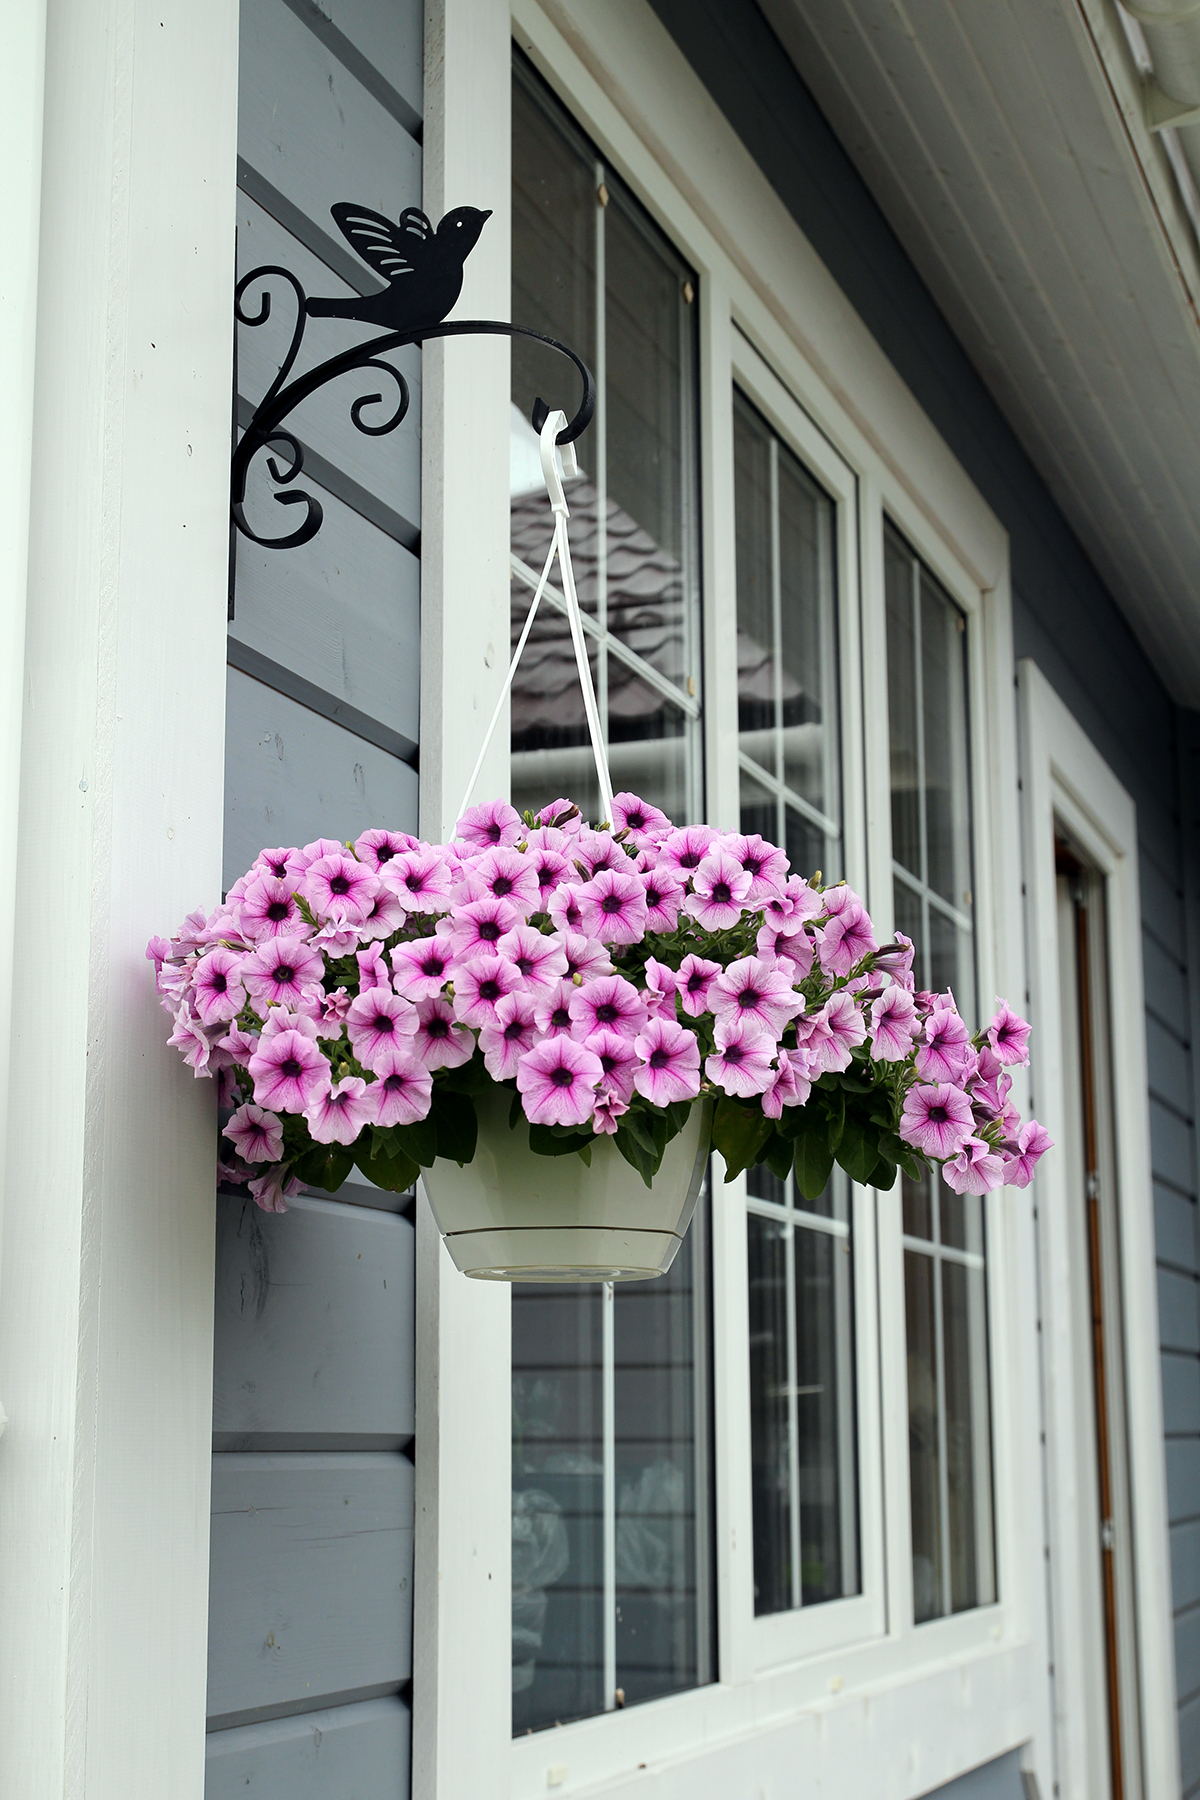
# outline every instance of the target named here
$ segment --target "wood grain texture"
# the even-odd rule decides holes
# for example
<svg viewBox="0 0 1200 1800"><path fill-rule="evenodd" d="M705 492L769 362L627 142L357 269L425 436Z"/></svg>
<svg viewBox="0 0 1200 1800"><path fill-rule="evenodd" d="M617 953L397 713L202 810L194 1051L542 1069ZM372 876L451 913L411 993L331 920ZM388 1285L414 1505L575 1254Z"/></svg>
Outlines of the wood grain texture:
<svg viewBox="0 0 1200 1800"><path fill-rule="evenodd" d="M414 1231L410 1222L391 1213L301 1196L284 1215L263 1214L251 1201L218 1196L213 1441L223 1451L318 1448L399 1449L413 1434L413 1304Z"/></svg>
<svg viewBox="0 0 1200 1800"><path fill-rule="evenodd" d="M234 1724L398 1689L410 1677L413 1502L413 1468L403 1454L363 1454L221 1455L213 1462L208 1721Z"/></svg>
<svg viewBox="0 0 1200 1800"><path fill-rule="evenodd" d="M264 844L302 844L323 835L350 840L372 825L415 831L417 815L417 776L409 766L235 669L229 669L227 689L225 875L226 888L247 869Z"/></svg>
<svg viewBox="0 0 1200 1800"><path fill-rule="evenodd" d="M391 1696L208 1734L204 1800L406 1800L409 1793L411 1716L403 1699Z"/></svg>

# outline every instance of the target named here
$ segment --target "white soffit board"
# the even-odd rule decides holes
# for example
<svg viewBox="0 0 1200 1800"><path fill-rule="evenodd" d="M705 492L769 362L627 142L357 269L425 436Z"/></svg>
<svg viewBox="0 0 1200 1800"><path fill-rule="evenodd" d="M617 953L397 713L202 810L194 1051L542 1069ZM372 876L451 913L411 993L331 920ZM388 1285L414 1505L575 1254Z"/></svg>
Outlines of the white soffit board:
<svg viewBox="0 0 1200 1800"><path fill-rule="evenodd" d="M1175 699L1200 707L1200 273L1195 244L1159 146L1140 125L1136 83L1115 18L1100 0L818 0L761 0L763 10L1127 617Z"/></svg>

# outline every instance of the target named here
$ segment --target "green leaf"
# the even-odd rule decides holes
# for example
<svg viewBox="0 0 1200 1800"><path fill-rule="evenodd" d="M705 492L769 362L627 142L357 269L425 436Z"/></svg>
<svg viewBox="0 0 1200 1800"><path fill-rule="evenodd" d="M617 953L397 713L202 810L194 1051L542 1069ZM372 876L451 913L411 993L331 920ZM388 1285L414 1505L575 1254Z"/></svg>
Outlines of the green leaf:
<svg viewBox="0 0 1200 1800"><path fill-rule="evenodd" d="M627 1121L632 1115L627 1114L618 1126L614 1139L617 1150L624 1158L641 1176L647 1188L651 1188L654 1169L652 1150L648 1150L634 1133L627 1128Z"/></svg>
<svg viewBox="0 0 1200 1800"><path fill-rule="evenodd" d="M757 1161L761 1151L773 1129L772 1123L758 1107L752 1108L744 1106L724 1094L716 1106L713 1129L713 1147L721 1153L726 1165L726 1181L730 1181Z"/></svg>
<svg viewBox="0 0 1200 1800"><path fill-rule="evenodd" d="M472 1095L478 1094L493 1085L492 1078L488 1073L482 1056L477 1052L472 1059L456 1068L442 1072L434 1080L433 1089L435 1098L439 1091L448 1091L461 1094Z"/></svg>
<svg viewBox="0 0 1200 1800"><path fill-rule="evenodd" d="M456 1161L460 1166L472 1162L476 1150L478 1131L478 1119L473 1101L468 1094L434 1087L431 1114L436 1130L437 1156Z"/></svg>
<svg viewBox="0 0 1200 1800"><path fill-rule="evenodd" d="M354 1156L352 1148L338 1144L316 1145L295 1163L292 1171L296 1178L306 1185L320 1188L330 1192L337 1192L354 1165Z"/></svg>
<svg viewBox="0 0 1200 1800"><path fill-rule="evenodd" d="M860 1120L850 1118L845 1121L842 1136L836 1152L836 1160L853 1181L864 1185L868 1183L878 1160L878 1139L874 1131L864 1131Z"/></svg>
<svg viewBox="0 0 1200 1800"><path fill-rule="evenodd" d="M364 1132L354 1145L354 1162L367 1179L385 1191L401 1193L412 1187L420 1173L419 1166L391 1142L387 1134L374 1127L371 1132Z"/></svg>
<svg viewBox="0 0 1200 1800"><path fill-rule="evenodd" d="M438 1128L432 1115L408 1125L393 1127L399 1148L410 1158L424 1168L431 1167L438 1154Z"/></svg>
<svg viewBox="0 0 1200 1800"><path fill-rule="evenodd" d="M584 1144L579 1147L577 1153L585 1166L590 1168L592 1159L592 1145L590 1142Z"/></svg>
<svg viewBox="0 0 1200 1800"><path fill-rule="evenodd" d="M620 1129L636 1140L644 1152L653 1160L656 1147L652 1128L649 1117L646 1113L635 1108L626 1113L622 1119Z"/></svg>
<svg viewBox="0 0 1200 1800"><path fill-rule="evenodd" d="M897 1165L881 1154L877 1160L868 1185L883 1191L889 1190L894 1186L898 1172Z"/></svg>
<svg viewBox="0 0 1200 1800"><path fill-rule="evenodd" d="M824 1097L827 1122L827 1141L831 1156L835 1155L842 1136L845 1120L845 1097L841 1091L827 1092Z"/></svg>
<svg viewBox="0 0 1200 1800"><path fill-rule="evenodd" d="M514 1089L509 1115L509 1128L514 1131L523 1117L523 1111L521 1095L519 1091Z"/></svg>
<svg viewBox="0 0 1200 1800"><path fill-rule="evenodd" d="M795 1145L792 1139L781 1136L777 1130L770 1135L760 1157L780 1181L784 1181L791 1169L794 1158Z"/></svg>
<svg viewBox="0 0 1200 1800"><path fill-rule="evenodd" d="M591 1145L594 1135L591 1131L580 1131L558 1134L553 1128L532 1123L529 1127L530 1148L536 1154L548 1157L569 1155Z"/></svg>
<svg viewBox="0 0 1200 1800"><path fill-rule="evenodd" d="M667 1123L667 1135L668 1141L676 1136L684 1129L691 1111L692 1101L681 1101L669 1104L665 1110L665 1115Z"/></svg>
<svg viewBox="0 0 1200 1800"><path fill-rule="evenodd" d="M807 1132L797 1140L794 1165L794 1177L798 1190L804 1199L814 1201L820 1198L828 1184L834 1163L834 1153L825 1134L819 1128Z"/></svg>

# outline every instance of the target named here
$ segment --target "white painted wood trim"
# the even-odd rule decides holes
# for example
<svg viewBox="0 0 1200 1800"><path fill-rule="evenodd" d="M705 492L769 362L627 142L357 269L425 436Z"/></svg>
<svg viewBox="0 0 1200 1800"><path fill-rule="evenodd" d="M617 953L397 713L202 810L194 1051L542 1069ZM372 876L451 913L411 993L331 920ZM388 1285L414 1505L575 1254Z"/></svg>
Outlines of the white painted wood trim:
<svg viewBox="0 0 1200 1800"><path fill-rule="evenodd" d="M422 1192L417 1218L416 1515L414 1593L413 1800L497 1800L507 1789L511 1717L511 1299L508 1285L471 1281L454 1269ZM509 345L503 338L431 341L422 354L422 507L421 832L434 841L448 838L509 658ZM511 64L509 12L502 0L428 0L425 17L424 209L435 219L458 204L492 207L493 215L469 261L456 317L509 318L511 207ZM475 801L509 794L509 730L503 715L477 786Z"/></svg>
<svg viewBox="0 0 1200 1800"><path fill-rule="evenodd" d="M0 1389L11 1420L0 1446L0 1791L27 1799L202 1800L207 1638L215 1135L214 1086L194 1081L170 1048L144 953L146 939L220 897L236 135L237 7L229 0L132 9L116 0L63 0L48 16L19 830L10 1117L0 1290Z"/></svg>
<svg viewBox="0 0 1200 1800"><path fill-rule="evenodd" d="M1054 1138L1065 1136L1053 837L1055 816L1063 817L1106 879L1115 1138L1118 1176L1135 1591L1146 1800L1174 1800L1180 1789L1149 1128L1136 813L1134 803L1034 663L1025 658L1019 671L1029 966L1036 1051L1033 1072L1037 1113ZM1081 1389L1071 1331L1065 1171L1052 1155L1045 1159L1036 1182L1043 1324L1049 1519L1054 1605L1058 1779L1063 1800L1084 1800L1082 1647L1076 1640L1081 1580L1072 1457Z"/></svg>
<svg viewBox="0 0 1200 1800"><path fill-rule="evenodd" d="M0 277L0 416L6 423L0 438L0 684L0 842L12 845L17 839L29 530L30 480L33 428L46 22L46 0L34 0L11 15L5 36L8 92L0 123L0 166L7 172L0 193L0 239L5 245L4 273ZM0 875L0 1169L4 1165L10 1036L17 862L9 856Z"/></svg>

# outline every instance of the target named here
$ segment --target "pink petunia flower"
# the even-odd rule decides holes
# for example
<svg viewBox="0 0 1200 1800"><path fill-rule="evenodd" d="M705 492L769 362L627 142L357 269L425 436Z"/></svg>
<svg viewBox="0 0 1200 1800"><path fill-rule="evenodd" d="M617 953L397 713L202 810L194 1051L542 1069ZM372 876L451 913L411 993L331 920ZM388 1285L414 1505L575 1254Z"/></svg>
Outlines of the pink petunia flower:
<svg viewBox="0 0 1200 1800"><path fill-rule="evenodd" d="M877 952L873 965L876 972L886 974L899 987L911 993L914 987L912 971L914 956L914 944L903 932L897 931L895 935L896 941L894 945L887 945Z"/></svg>
<svg viewBox="0 0 1200 1800"><path fill-rule="evenodd" d="M743 906L752 884L752 878L731 855L718 849L703 860L692 877L693 892L683 901L683 909L708 931L720 931L736 923L742 916Z"/></svg>
<svg viewBox="0 0 1200 1800"><path fill-rule="evenodd" d="M300 1029L288 1028L261 1037L256 1051L247 1064L248 1072L254 1084L255 1103L270 1110L303 1113L329 1090L331 1076L328 1062L314 1041Z"/></svg>
<svg viewBox="0 0 1200 1800"><path fill-rule="evenodd" d="M575 1027L571 1012L571 1004L578 989L570 979L562 979L551 988L535 995L535 1018L538 1031L546 1036L571 1035Z"/></svg>
<svg viewBox="0 0 1200 1800"><path fill-rule="evenodd" d="M521 839L524 829L520 816L510 804L497 800L468 809L456 825L455 835L469 844L483 849L501 845L507 846L516 844Z"/></svg>
<svg viewBox="0 0 1200 1800"><path fill-rule="evenodd" d="M280 847L261 851L252 865L252 875L261 873L285 882L296 882L303 871L304 865L300 853L296 847Z"/></svg>
<svg viewBox="0 0 1200 1800"><path fill-rule="evenodd" d="M328 855L340 855L345 853L345 845L336 840L320 838L304 846L302 850L295 854L296 865L299 876L315 863Z"/></svg>
<svg viewBox="0 0 1200 1800"><path fill-rule="evenodd" d="M376 1108L367 1098L367 1083L361 1077L347 1077L339 1082L306 1109L305 1117L310 1135L316 1142L353 1144L365 1126L371 1122Z"/></svg>
<svg viewBox="0 0 1200 1800"><path fill-rule="evenodd" d="M960 1090L948 1084L913 1086L905 1097L899 1131L902 1139L934 1159L947 1159L956 1155L973 1132L974 1122L969 1097Z"/></svg>
<svg viewBox="0 0 1200 1800"><path fill-rule="evenodd" d="M284 1032L298 1031L315 1044L319 1036L318 1025L307 1008L303 1011L294 1011L284 1005L268 1007L260 1039L265 1042Z"/></svg>
<svg viewBox="0 0 1200 1800"><path fill-rule="evenodd" d="M584 1040L597 1030L608 1029L630 1038L635 1038L647 1019L646 1009L635 987L621 976L614 974L586 983L575 991L570 1003L570 1011L575 1035Z"/></svg>
<svg viewBox="0 0 1200 1800"><path fill-rule="evenodd" d="M554 941L560 946L567 963L566 977L571 980L577 974L586 980L613 973L614 966L606 946L577 932L557 933Z"/></svg>
<svg viewBox="0 0 1200 1800"><path fill-rule="evenodd" d="M175 1015L174 1029L168 1040L169 1045L180 1050L186 1064L190 1067L197 1078L211 1079L213 1072L209 1065L214 1042L205 1031L196 1016L182 1005Z"/></svg>
<svg viewBox="0 0 1200 1800"><path fill-rule="evenodd" d="M473 873L485 891L494 898L508 901L526 918L538 908L540 897L536 867L526 856L514 849L501 846L484 852L473 865Z"/></svg>
<svg viewBox="0 0 1200 1800"><path fill-rule="evenodd" d="M498 939L495 953L513 964L530 990L547 989L567 973L567 959L558 936L548 936L527 925L521 925Z"/></svg>
<svg viewBox="0 0 1200 1800"><path fill-rule="evenodd" d="M678 994L685 1011L696 1017L709 1010L711 989L714 979L722 973L721 965L690 953L683 961L678 972Z"/></svg>
<svg viewBox="0 0 1200 1800"><path fill-rule="evenodd" d="M765 1116L775 1119L781 1118L783 1108L804 1105L811 1094L811 1081L803 1065L803 1058L796 1052L788 1052L781 1049L777 1056L777 1067L770 1084L763 1094L762 1107Z"/></svg>
<svg viewBox="0 0 1200 1800"><path fill-rule="evenodd" d="M717 1050L705 1060L706 1077L728 1094L748 1097L765 1092L773 1077L772 1063L776 1050L775 1042L753 1022L733 1018L717 1022L714 1033Z"/></svg>
<svg viewBox="0 0 1200 1800"><path fill-rule="evenodd" d="M515 1077L520 1056L533 1047L537 1039L534 1001L531 995L515 989L497 1002L494 1022L483 1026L479 1035L479 1045L484 1057L485 1066L494 1081L505 1081Z"/></svg>
<svg viewBox="0 0 1200 1800"><path fill-rule="evenodd" d="M1037 1163L1044 1154L1053 1147L1053 1142L1045 1128L1036 1119L1031 1119L1021 1128L1017 1138L1017 1154L1005 1156L1002 1177L1005 1184L1021 1188L1027 1187L1032 1179Z"/></svg>
<svg viewBox="0 0 1200 1800"><path fill-rule="evenodd" d="M632 1039L617 1032L603 1028L592 1033L584 1040L585 1046L599 1058L602 1067L604 1087L627 1103L632 1097L634 1090L634 1073L638 1064L638 1054Z"/></svg>
<svg viewBox="0 0 1200 1800"><path fill-rule="evenodd" d="M311 935L309 942L327 957L334 960L344 957L356 949L359 942L359 928L347 924L343 921L327 920Z"/></svg>
<svg viewBox="0 0 1200 1800"><path fill-rule="evenodd" d="M249 1190L259 1208L270 1213L282 1213L288 1210L286 1200L304 1192L303 1185L293 1177L284 1182L281 1169L270 1169L261 1175L249 1181Z"/></svg>
<svg viewBox="0 0 1200 1800"><path fill-rule="evenodd" d="M559 884L550 895L545 907L558 933L565 935L584 935L583 924L583 915L578 888L568 880Z"/></svg>
<svg viewBox="0 0 1200 1800"><path fill-rule="evenodd" d="M360 994L349 1006L346 1024L354 1056L365 1068L373 1068L379 1055L396 1041L413 1037L417 1028L417 1014L412 1004L393 993L390 988L374 988Z"/></svg>
<svg viewBox="0 0 1200 1800"><path fill-rule="evenodd" d="M258 1010L271 1005L297 1006L305 986L321 982L325 967L323 957L311 948L307 940L299 936L276 936L260 942L257 950L242 962L242 980Z"/></svg>
<svg viewBox="0 0 1200 1800"><path fill-rule="evenodd" d="M443 936L456 961L463 962L481 954L494 954L499 940L523 921L517 908L508 900L486 896L455 909L449 919L442 921L437 934Z"/></svg>
<svg viewBox="0 0 1200 1800"><path fill-rule="evenodd" d="M685 881L677 871L663 866L656 866L642 876L647 905L646 932L668 933L676 929L680 907L686 891Z"/></svg>
<svg viewBox="0 0 1200 1800"><path fill-rule="evenodd" d="M360 926L369 914L379 887L379 877L345 850L320 858L309 866L302 879L302 891L315 912L324 920L334 921L343 926Z"/></svg>
<svg viewBox="0 0 1200 1800"><path fill-rule="evenodd" d="M240 973L245 957L219 944L196 962L192 976L195 1009L204 1025L216 1024L233 1019L244 1005L246 994Z"/></svg>
<svg viewBox="0 0 1200 1800"><path fill-rule="evenodd" d="M251 1164L278 1161L282 1155L282 1122L278 1115L248 1102L238 1108L224 1129L223 1135L229 1139L245 1162Z"/></svg>
<svg viewBox="0 0 1200 1800"><path fill-rule="evenodd" d="M557 829L568 836L577 836L584 825L577 805L568 799L559 798L542 807L537 816L542 829Z"/></svg>
<svg viewBox="0 0 1200 1800"><path fill-rule="evenodd" d="M422 845L415 849L403 852L388 861L379 871L380 880L395 894L405 911L428 915L447 911L452 885L452 878L447 857L443 849Z"/></svg>
<svg viewBox="0 0 1200 1800"><path fill-rule="evenodd" d="M942 1165L942 1177L956 1193L981 1195L999 1187L1003 1178L1003 1158L984 1141L974 1136L969 1136L955 1157Z"/></svg>
<svg viewBox="0 0 1200 1800"><path fill-rule="evenodd" d="M646 893L641 880L636 873L604 868L578 891L583 932L603 943L628 944L638 941L644 933L648 911Z"/></svg>
<svg viewBox="0 0 1200 1800"><path fill-rule="evenodd" d="M678 974L668 966L651 957L646 961L645 974L646 989L641 996L649 1016L659 1016L674 1020L676 1016L676 996L678 989Z"/></svg>
<svg viewBox="0 0 1200 1800"><path fill-rule="evenodd" d="M783 893L788 874L788 860L784 851L768 843L758 835L734 835L727 840L726 849L751 877L751 884L746 903L751 910L764 906L771 898Z"/></svg>
<svg viewBox="0 0 1200 1800"><path fill-rule="evenodd" d="M813 939L797 918L785 921L781 929L766 921L759 929L756 936L756 949L760 956L785 959L793 965L796 979L804 979L811 970L816 947Z"/></svg>
<svg viewBox="0 0 1200 1800"><path fill-rule="evenodd" d="M580 833L571 850L571 857L577 868L582 869L584 880L591 880L600 870L609 869L623 871L629 868L630 860L621 846L616 843L610 834L585 830Z"/></svg>
<svg viewBox="0 0 1200 1800"><path fill-rule="evenodd" d="M611 809L614 831L626 831L635 842L640 844L644 841L658 842L671 831L671 822L665 813L629 792L621 792L613 796Z"/></svg>
<svg viewBox="0 0 1200 1800"><path fill-rule="evenodd" d="M621 1117L629 1111L628 1103L612 1089L600 1090L596 1098L592 1114L593 1129L598 1135L616 1135Z"/></svg>
<svg viewBox="0 0 1200 1800"><path fill-rule="evenodd" d="M251 1177L252 1172L238 1157L226 1158L219 1155L216 1168L218 1186L228 1185L237 1186L244 1186Z"/></svg>
<svg viewBox="0 0 1200 1800"><path fill-rule="evenodd" d="M871 1004L871 1058L883 1062L896 1062L905 1060L909 1054L918 1028L914 1003L911 995L894 983Z"/></svg>
<svg viewBox="0 0 1200 1800"><path fill-rule="evenodd" d="M761 958L745 957L734 962L713 980L709 993L709 1007L716 1019L735 1018L752 1019L770 1036L777 1040L790 1020L803 1011L806 1003L803 995L796 993L786 973Z"/></svg>
<svg viewBox="0 0 1200 1800"><path fill-rule="evenodd" d="M1031 1029L1030 1024L1014 1012L1006 1001L998 1000L998 1008L987 1030L988 1041L994 1054L1003 1065L1027 1066L1029 1062L1028 1040Z"/></svg>
<svg viewBox="0 0 1200 1800"><path fill-rule="evenodd" d="M517 1086L522 1096L525 1114L532 1124L578 1126L590 1119L595 1101L595 1091L603 1076L599 1057L565 1034L541 1042L520 1057L517 1070Z"/></svg>
<svg viewBox="0 0 1200 1800"><path fill-rule="evenodd" d="M954 1008L938 1007L928 1016L924 1025L925 1041L918 1050L916 1060L917 1074L924 1082L963 1083L974 1070L975 1056L966 1025Z"/></svg>
<svg viewBox="0 0 1200 1800"><path fill-rule="evenodd" d="M824 911L829 918L839 916L843 911L863 908L862 898L847 882L843 881L827 887L821 895Z"/></svg>
<svg viewBox="0 0 1200 1800"><path fill-rule="evenodd" d="M250 883L236 907L236 919L239 932L253 943L272 936L305 933L308 928L300 911L291 884L264 874Z"/></svg>
<svg viewBox="0 0 1200 1800"><path fill-rule="evenodd" d="M685 879L697 870L719 835L713 828L705 825L695 825L674 829L661 842L658 861L660 865L680 872Z"/></svg>
<svg viewBox="0 0 1200 1800"><path fill-rule="evenodd" d="M636 1090L653 1105L662 1107L697 1097L700 1086L700 1050L695 1034L676 1022L661 1018L651 1019L635 1040L634 1047L641 1062L633 1075Z"/></svg>
<svg viewBox="0 0 1200 1800"><path fill-rule="evenodd" d="M359 991L363 992L376 987L391 988L391 973L384 959L380 945L376 942L371 942L363 949L356 952L356 958L359 974Z"/></svg>
<svg viewBox="0 0 1200 1800"><path fill-rule="evenodd" d="M353 848L356 857L377 874L396 857L419 848L420 841L409 834L373 827L356 838Z"/></svg>
<svg viewBox="0 0 1200 1800"><path fill-rule="evenodd" d="M258 1033L247 1032L234 1022L225 1036L218 1041L218 1045L230 1057L231 1061L244 1067L248 1066L248 1058L254 1054L260 1040Z"/></svg>
<svg viewBox="0 0 1200 1800"><path fill-rule="evenodd" d="M439 993L453 974L453 957L447 942L434 935L402 943L393 948L390 953L396 991L410 1001L417 1002Z"/></svg>
<svg viewBox="0 0 1200 1800"><path fill-rule="evenodd" d="M359 938L382 939L391 935L404 925L406 914L397 895L382 883L378 888L369 910L358 928Z"/></svg>
<svg viewBox="0 0 1200 1800"><path fill-rule="evenodd" d="M327 994L322 986L315 984L302 988L299 1010L315 1024L317 1039L340 1038L352 999L347 988L341 987Z"/></svg>
<svg viewBox="0 0 1200 1800"><path fill-rule="evenodd" d="M395 1044L381 1055L374 1070L376 1078L367 1088L364 1098L371 1122L382 1128L411 1124L427 1116L432 1100L431 1076L410 1053L406 1042Z"/></svg>
<svg viewBox="0 0 1200 1800"><path fill-rule="evenodd" d="M526 853L536 878L538 889L537 911L547 911L551 895L558 886L570 877L571 867L566 856L558 849L549 845L533 842L535 837L562 837L557 833L549 833L544 830L531 835Z"/></svg>
<svg viewBox="0 0 1200 1800"><path fill-rule="evenodd" d="M862 958L877 949L869 916L861 903L855 900L846 904L826 923L817 940L817 953L826 974L845 977Z"/></svg>
<svg viewBox="0 0 1200 1800"><path fill-rule="evenodd" d="M521 976L513 964L496 955L487 955L474 958L458 967L455 974L453 1008L461 1024L477 1028L497 1022L496 1005L500 999L522 986Z"/></svg>
<svg viewBox="0 0 1200 1800"><path fill-rule="evenodd" d="M418 1002L416 1010L418 1025L411 1041L411 1053L422 1066L431 1071L444 1067L451 1068L460 1066L474 1055L475 1039L471 1030L457 1021L450 1001L438 994Z"/></svg>

